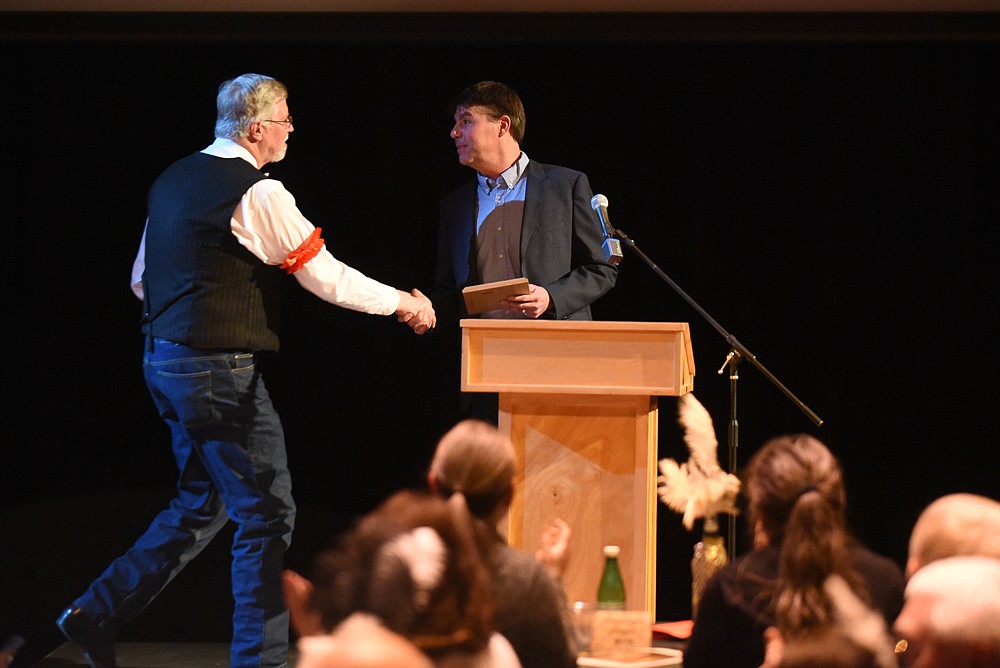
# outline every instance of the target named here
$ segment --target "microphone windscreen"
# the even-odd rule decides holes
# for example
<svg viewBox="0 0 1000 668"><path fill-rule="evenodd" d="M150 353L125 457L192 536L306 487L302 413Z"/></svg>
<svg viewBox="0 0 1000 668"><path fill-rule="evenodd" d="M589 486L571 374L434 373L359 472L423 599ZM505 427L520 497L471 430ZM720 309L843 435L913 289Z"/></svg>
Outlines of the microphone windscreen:
<svg viewBox="0 0 1000 668"><path fill-rule="evenodd" d="M601 207L607 207L609 203L608 199L605 195L601 194L595 194L591 200L591 204L592 208L596 211Z"/></svg>

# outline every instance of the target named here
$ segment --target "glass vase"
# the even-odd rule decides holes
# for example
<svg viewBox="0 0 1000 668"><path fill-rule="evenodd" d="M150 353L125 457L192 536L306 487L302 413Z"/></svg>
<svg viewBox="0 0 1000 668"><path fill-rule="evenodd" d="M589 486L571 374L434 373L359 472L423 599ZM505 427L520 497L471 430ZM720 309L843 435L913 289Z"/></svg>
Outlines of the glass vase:
<svg viewBox="0 0 1000 668"><path fill-rule="evenodd" d="M692 581L692 619L696 619L699 602L705 586L714 573L726 564L728 560L724 539L719 532L718 520L715 516L705 517L702 540L695 545L691 563Z"/></svg>

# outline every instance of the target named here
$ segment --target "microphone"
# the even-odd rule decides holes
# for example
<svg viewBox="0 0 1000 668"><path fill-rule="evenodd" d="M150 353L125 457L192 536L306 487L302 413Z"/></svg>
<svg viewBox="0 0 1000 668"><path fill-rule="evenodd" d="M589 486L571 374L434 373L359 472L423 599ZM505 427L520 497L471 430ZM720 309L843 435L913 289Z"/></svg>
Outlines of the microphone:
<svg viewBox="0 0 1000 668"><path fill-rule="evenodd" d="M607 197L602 194L596 194L591 200L591 205L597 214L600 221L605 239L602 248L605 257L605 261L613 265L619 264L623 258L623 255L620 241L612 237L615 231L610 222L607 208L609 203Z"/></svg>

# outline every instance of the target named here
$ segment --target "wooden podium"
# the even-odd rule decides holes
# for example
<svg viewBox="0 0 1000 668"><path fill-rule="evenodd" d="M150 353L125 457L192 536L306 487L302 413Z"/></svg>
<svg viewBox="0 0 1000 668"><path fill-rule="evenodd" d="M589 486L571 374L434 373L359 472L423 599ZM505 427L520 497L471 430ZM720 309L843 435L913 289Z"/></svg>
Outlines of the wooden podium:
<svg viewBox="0 0 1000 668"><path fill-rule="evenodd" d="M678 396L691 391L695 371L688 323L503 320L462 320L462 390L499 393L499 429L512 439L518 456L517 485L506 528L509 544L533 553L542 529L552 517L561 517L572 527L571 558L563 582L568 600L594 602L603 563L602 546L618 544L628 609L655 612L657 433L657 396Z"/></svg>

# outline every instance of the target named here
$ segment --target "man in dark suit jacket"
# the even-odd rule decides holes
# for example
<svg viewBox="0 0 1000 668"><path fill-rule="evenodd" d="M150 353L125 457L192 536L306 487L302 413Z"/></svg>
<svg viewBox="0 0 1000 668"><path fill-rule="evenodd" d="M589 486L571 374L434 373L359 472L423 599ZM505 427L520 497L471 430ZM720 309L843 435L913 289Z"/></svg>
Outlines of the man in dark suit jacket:
<svg viewBox="0 0 1000 668"><path fill-rule="evenodd" d="M590 203L593 194L585 173L529 160L520 148L525 126L524 106L515 91L502 83L483 81L460 92L452 106L455 123L451 131L460 163L476 171L476 178L445 197L441 201L436 287L432 298L440 326L456 330L458 318L468 317L460 291L467 286L521 277L528 278L530 293L504 299L500 309L482 315L491 318L592 319L590 305L614 286L618 269L607 261L601 246L604 239L600 223Z"/></svg>

